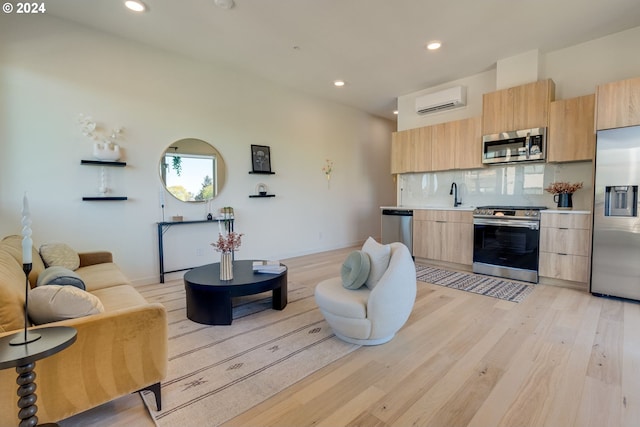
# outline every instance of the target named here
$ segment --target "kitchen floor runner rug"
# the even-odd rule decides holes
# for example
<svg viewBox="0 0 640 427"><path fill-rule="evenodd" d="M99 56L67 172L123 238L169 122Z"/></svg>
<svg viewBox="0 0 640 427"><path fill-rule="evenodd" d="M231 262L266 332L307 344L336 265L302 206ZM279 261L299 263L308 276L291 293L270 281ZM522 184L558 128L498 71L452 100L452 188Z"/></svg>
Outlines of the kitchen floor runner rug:
<svg viewBox="0 0 640 427"><path fill-rule="evenodd" d="M512 281L478 274L458 272L434 267L416 265L417 280L456 289L501 299L513 302L522 302L535 288L534 286Z"/></svg>
<svg viewBox="0 0 640 427"><path fill-rule="evenodd" d="M209 326L196 323L186 319L184 287L174 287L176 291L164 293L156 288L144 297L151 302L161 302L167 307L169 328L169 361L167 378L162 382L162 411L156 411L154 396L149 392L143 392L143 399L156 423L160 427L216 426L240 414L325 366L355 350L359 346L340 341L333 333L315 304L313 290L306 287L293 288L289 282L288 305L283 311L271 310L271 293L234 300L234 322L228 326Z"/></svg>

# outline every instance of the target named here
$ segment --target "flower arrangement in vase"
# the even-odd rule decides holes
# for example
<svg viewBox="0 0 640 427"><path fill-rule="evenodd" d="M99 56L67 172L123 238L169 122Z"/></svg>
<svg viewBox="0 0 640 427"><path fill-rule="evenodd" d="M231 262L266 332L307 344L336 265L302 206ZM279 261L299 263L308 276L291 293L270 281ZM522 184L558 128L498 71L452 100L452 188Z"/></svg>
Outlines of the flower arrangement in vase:
<svg viewBox="0 0 640 427"><path fill-rule="evenodd" d="M331 175L333 168L333 161L329 159L326 159L326 164L322 169L323 173L326 175L328 188L329 188L330 184Z"/></svg>
<svg viewBox="0 0 640 427"><path fill-rule="evenodd" d="M107 135L100 131L92 117L81 114L78 117L78 122L80 125L82 134L88 137L95 141L93 145L93 155L96 159L106 161L115 161L119 160L121 155L119 145L115 142L121 135L124 129L125 128L117 127L111 130L111 133Z"/></svg>
<svg viewBox="0 0 640 427"><path fill-rule="evenodd" d="M217 241L211 244L215 250L221 253L220 268L220 280L233 280L233 252L241 246L243 233L230 232L225 234L220 233Z"/></svg>
<svg viewBox="0 0 640 427"><path fill-rule="evenodd" d="M559 209L572 209L572 196L575 192L584 187L582 182L571 183L567 182L553 182L544 190L554 195L554 201Z"/></svg>

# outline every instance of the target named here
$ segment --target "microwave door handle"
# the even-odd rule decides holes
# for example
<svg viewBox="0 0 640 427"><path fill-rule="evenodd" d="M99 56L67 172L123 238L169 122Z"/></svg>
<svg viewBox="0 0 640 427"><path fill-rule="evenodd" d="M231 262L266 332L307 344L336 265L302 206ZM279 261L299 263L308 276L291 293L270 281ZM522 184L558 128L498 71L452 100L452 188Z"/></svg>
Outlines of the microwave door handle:
<svg viewBox="0 0 640 427"><path fill-rule="evenodd" d="M531 145L531 141L530 132L528 132L525 139L526 151L526 159L530 159Z"/></svg>

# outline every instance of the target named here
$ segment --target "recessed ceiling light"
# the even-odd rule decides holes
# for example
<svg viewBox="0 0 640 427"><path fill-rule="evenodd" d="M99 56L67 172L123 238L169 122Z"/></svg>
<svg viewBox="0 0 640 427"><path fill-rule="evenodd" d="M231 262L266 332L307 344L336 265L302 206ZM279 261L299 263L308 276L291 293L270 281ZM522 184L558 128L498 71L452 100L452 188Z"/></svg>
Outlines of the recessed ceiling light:
<svg viewBox="0 0 640 427"><path fill-rule="evenodd" d="M430 50L436 50L440 48L442 44L440 41L434 40L435 41L430 41L427 45L427 49Z"/></svg>
<svg viewBox="0 0 640 427"><path fill-rule="evenodd" d="M345 82L342 80L338 80L334 81L334 86L339 87L341 87L345 86Z"/></svg>
<svg viewBox="0 0 640 427"><path fill-rule="evenodd" d="M128 0L124 2L124 3L127 8L135 12L143 12L147 10L147 6L142 2L138 0Z"/></svg>
<svg viewBox="0 0 640 427"><path fill-rule="evenodd" d="M394 110L393 113L394 115L398 115L398 110Z"/></svg>
<svg viewBox="0 0 640 427"><path fill-rule="evenodd" d="M214 0L214 4L219 7L225 9L232 9L235 5L235 4L234 0Z"/></svg>

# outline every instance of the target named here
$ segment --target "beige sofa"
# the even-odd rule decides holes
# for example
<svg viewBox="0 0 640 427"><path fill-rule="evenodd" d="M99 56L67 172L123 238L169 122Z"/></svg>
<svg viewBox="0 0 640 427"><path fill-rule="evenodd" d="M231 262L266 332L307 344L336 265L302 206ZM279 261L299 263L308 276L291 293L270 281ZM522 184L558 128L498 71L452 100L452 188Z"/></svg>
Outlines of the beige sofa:
<svg viewBox="0 0 640 427"><path fill-rule="evenodd" d="M166 310L162 304L147 302L135 289L112 260L110 252L80 253L80 267L75 271L84 281L87 291L98 297L104 308L104 312L83 317L58 321L34 327L71 326L77 330L77 341L66 349L48 358L36 362L36 373L38 418L40 423L55 422L130 393L146 389L154 391L157 407L161 406L160 381L165 377L168 363ZM25 276L22 267L21 236L9 236L0 241L0 337L10 335L24 327L24 298ZM16 373L14 369L0 370L0 411L3 425L17 425L19 421L17 416ZM33 267L29 279L33 287L45 266L38 252L33 248Z"/></svg>

